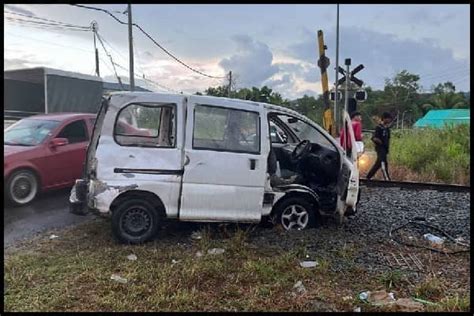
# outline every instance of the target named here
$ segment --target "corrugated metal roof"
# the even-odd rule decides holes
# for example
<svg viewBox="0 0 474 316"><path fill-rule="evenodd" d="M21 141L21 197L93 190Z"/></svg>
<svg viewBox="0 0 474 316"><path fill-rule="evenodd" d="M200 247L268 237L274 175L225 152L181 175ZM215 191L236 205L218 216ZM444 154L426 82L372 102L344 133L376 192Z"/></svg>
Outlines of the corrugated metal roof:
<svg viewBox="0 0 474 316"><path fill-rule="evenodd" d="M470 124L470 109L446 109L444 110L431 110L422 118L417 121L414 125L414 127L428 127L441 128L447 125Z"/></svg>

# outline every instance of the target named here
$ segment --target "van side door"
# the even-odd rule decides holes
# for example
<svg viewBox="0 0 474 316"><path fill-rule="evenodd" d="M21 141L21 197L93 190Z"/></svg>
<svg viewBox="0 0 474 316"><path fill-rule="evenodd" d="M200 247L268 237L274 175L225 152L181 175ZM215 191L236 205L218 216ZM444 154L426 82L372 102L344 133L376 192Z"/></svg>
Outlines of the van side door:
<svg viewBox="0 0 474 316"><path fill-rule="evenodd" d="M261 219L267 163L267 157L269 149L268 134L268 124L264 118L264 111L263 106L225 99L192 96L188 98L185 149L185 161L179 218L183 220L198 221L224 221L257 222Z"/></svg>

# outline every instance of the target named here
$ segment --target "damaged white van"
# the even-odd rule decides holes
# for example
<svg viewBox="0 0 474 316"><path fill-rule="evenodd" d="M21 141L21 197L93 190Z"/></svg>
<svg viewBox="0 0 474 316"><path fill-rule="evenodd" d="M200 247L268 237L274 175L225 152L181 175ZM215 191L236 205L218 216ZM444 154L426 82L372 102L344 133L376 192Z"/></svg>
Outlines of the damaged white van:
<svg viewBox="0 0 474 316"><path fill-rule="evenodd" d="M341 220L344 216L355 212L359 196L359 175L355 161L357 153L349 116L344 112L345 122L353 152L347 155L334 138L305 116L287 108L264 103L208 96L130 92L111 94L101 105L87 152L83 178L77 181L71 192L70 212L82 215L89 211L111 216L113 234L119 241L127 243L142 243L156 236L161 220L256 223L269 219L287 229L304 229L313 225L324 216L334 216Z"/></svg>

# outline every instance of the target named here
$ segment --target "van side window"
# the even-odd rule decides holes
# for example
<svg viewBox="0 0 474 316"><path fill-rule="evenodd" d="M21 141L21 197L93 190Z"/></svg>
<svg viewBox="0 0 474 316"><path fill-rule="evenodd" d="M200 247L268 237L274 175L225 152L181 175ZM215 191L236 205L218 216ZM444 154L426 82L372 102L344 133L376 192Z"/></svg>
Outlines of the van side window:
<svg viewBox="0 0 474 316"><path fill-rule="evenodd" d="M258 112L254 112L224 108L206 105L196 105L194 112L194 121L193 144L193 149L213 150L234 152L253 153L260 153L260 121Z"/></svg>
<svg viewBox="0 0 474 316"><path fill-rule="evenodd" d="M175 117L174 113L175 105L171 104L131 104L121 109L118 113L114 129L114 138L119 145L126 146L161 147L175 147L175 139L174 135L175 131Z"/></svg>

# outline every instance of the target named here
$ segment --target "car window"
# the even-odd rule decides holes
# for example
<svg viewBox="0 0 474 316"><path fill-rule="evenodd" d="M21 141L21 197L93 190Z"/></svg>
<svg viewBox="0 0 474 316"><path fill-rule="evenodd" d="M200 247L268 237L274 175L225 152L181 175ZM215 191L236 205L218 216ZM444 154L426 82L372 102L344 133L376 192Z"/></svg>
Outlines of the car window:
<svg viewBox="0 0 474 316"><path fill-rule="evenodd" d="M289 139L287 133L276 124L272 121L270 119L269 123L270 129L270 134L271 142L274 143L287 143Z"/></svg>
<svg viewBox="0 0 474 316"><path fill-rule="evenodd" d="M260 153L260 129L259 114L254 112L224 108L206 105L196 105L194 113L193 148L202 149L236 152Z"/></svg>
<svg viewBox="0 0 474 316"><path fill-rule="evenodd" d="M6 145L33 146L41 143L49 136L53 133L54 129L56 129L60 123L59 121L55 121L35 119L23 119L8 127L4 132L4 142Z"/></svg>
<svg viewBox="0 0 474 316"><path fill-rule="evenodd" d="M83 142L88 140L87 129L84 120L80 120L67 124L56 137L59 138L67 138L70 144L75 143Z"/></svg>
<svg viewBox="0 0 474 316"><path fill-rule="evenodd" d="M118 114L114 129L114 136L118 144L126 146L141 146L164 147L175 147L174 139L175 125L175 105L171 104L130 104L122 109Z"/></svg>
<svg viewBox="0 0 474 316"><path fill-rule="evenodd" d="M309 124L297 118L292 117L287 115L277 115L280 120L293 131L300 141L304 140L308 140L312 143L315 143L333 150L337 150L334 146L321 132Z"/></svg>

